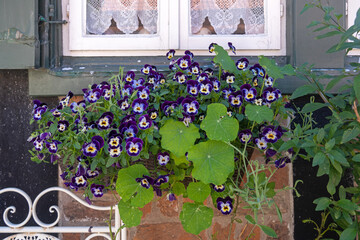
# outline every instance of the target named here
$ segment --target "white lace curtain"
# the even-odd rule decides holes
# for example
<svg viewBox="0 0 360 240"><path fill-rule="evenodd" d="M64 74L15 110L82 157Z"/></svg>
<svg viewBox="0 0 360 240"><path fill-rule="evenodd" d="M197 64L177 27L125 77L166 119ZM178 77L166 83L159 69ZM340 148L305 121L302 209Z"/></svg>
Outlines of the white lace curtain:
<svg viewBox="0 0 360 240"><path fill-rule="evenodd" d="M139 29L139 19L147 31L151 34L155 34L157 31L158 12L157 7L157 0L87 0L87 16L86 27L88 32L93 34L100 35L102 34L110 27L112 18L116 22L117 28L126 34L130 34Z"/></svg>
<svg viewBox="0 0 360 240"><path fill-rule="evenodd" d="M246 34L260 34L264 33L264 0L191 0L191 29L193 34L199 32L203 25L204 20L207 16L210 23L214 28L217 35L226 35L234 33L237 29L241 18L244 21Z"/></svg>

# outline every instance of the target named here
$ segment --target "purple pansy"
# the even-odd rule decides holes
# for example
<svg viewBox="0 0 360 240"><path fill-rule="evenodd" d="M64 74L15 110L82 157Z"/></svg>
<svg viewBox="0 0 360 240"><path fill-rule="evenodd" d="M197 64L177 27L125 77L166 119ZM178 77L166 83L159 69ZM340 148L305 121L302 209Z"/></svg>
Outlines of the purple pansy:
<svg viewBox="0 0 360 240"><path fill-rule="evenodd" d="M211 43L208 48L210 53L213 53L215 49L215 46L218 44L214 43Z"/></svg>
<svg viewBox="0 0 360 240"><path fill-rule="evenodd" d="M133 92L133 87L130 85L125 85L122 90L122 96L131 96L131 95Z"/></svg>
<svg viewBox="0 0 360 240"><path fill-rule="evenodd" d="M94 197L102 197L103 195L104 185L92 184L90 188L92 193L93 193Z"/></svg>
<svg viewBox="0 0 360 240"><path fill-rule="evenodd" d="M64 106L68 106L70 100L73 96L73 93L70 91L69 91L65 98L61 99L59 103L60 105Z"/></svg>
<svg viewBox="0 0 360 240"><path fill-rule="evenodd" d="M272 87L273 85L274 79L273 78L268 76L267 74L264 79L264 83L265 87Z"/></svg>
<svg viewBox="0 0 360 240"><path fill-rule="evenodd" d="M228 42L228 45L231 51L236 55L236 49L234 45L230 42Z"/></svg>
<svg viewBox="0 0 360 240"><path fill-rule="evenodd" d="M181 84L183 84L187 81L187 77L184 73L180 72L177 72L174 76L174 80Z"/></svg>
<svg viewBox="0 0 360 240"><path fill-rule="evenodd" d="M112 94L111 87L110 85L103 85L103 87L101 89L101 94L104 98L105 100L109 101L110 99L114 94L113 92Z"/></svg>
<svg viewBox="0 0 360 240"><path fill-rule="evenodd" d="M209 80L209 78L207 74L208 73L201 73L196 79L196 81L200 83L201 82L208 80Z"/></svg>
<svg viewBox="0 0 360 240"><path fill-rule="evenodd" d="M225 185L224 184L218 185L216 185L212 184L213 188L216 192L223 192L225 189Z"/></svg>
<svg viewBox="0 0 360 240"><path fill-rule="evenodd" d="M165 115L168 116L171 114L178 105L179 104L175 101L165 101L161 104L161 108Z"/></svg>
<svg viewBox="0 0 360 240"><path fill-rule="evenodd" d="M220 80L219 82L216 78L212 81L213 85L213 90L218 93L220 91L220 87L221 85Z"/></svg>
<svg viewBox="0 0 360 240"><path fill-rule="evenodd" d="M186 70L190 67L191 63L191 57L188 55L187 55L183 56L184 57L178 59L177 62L178 65L181 70Z"/></svg>
<svg viewBox="0 0 360 240"><path fill-rule="evenodd" d="M240 88L242 92L242 94L244 98L247 102L253 102L255 99L257 94L257 90L254 88L249 84L245 84L240 87Z"/></svg>
<svg viewBox="0 0 360 240"><path fill-rule="evenodd" d="M200 82L198 86L198 90L200 94L205 95L209 95L211 92L213 88L212 82L208 80L203 80L205 81Z"/></svg>
<svg viewBox="0 0 360 240"><path fill-rule="evenodd" d="M88 91L84 94L84 98L90 103L93 103L97 102L100 98L101 97L101 93L99 89L93 89Z"/></svg>
<svg viewBox="0 0 360 240"><path fill-rule="evenodd" d="M97 177L100 173L98 169L93 170L89 169L87 169L86 172L86 177L89 178L93 178Z"/></svg>
<svg viewBox="0 0 360 240"><path fill-rule="evenodd" d="M142 116L139 119L138 127L143 130L150 128L152 125L152 121L149 116L150 115L146 114Z"/></svg>
<svg viewBox="0 0 360 240"><path fill-rule="evenodd" d="M85 176L81 175L82 176L74 176L72 179L72 184L73 184L77 187L85 187L87 184L87 180Z"/></svg>
<svg viewBox="0 0 360 240"><path fill-rule="evenodd" d="M93 137L92 138L90 143L84 143L84 144L82 148L82 153L83 151L84 156L89 157L95 157L97 153L104 145L104 139L100 136L97 135Z"/></svg>
<svg viewBox="0 0 360 240"><path fill-rule="evenodd" d="M153 185L157 187L161 186L161 184L166 183L169 181L169 176L167 175L162 175L160 176L156 179L155 180L153 184Z"/></svg>
<svg viewBox="0 0 360 240"><path fill-rule="evenodd" d="M255 138L254 143L255 141L255 143L259 149L264 150L267 148L267 142L265 138L266 137L262 137L260 138Z"/></svg>
<svg viewBox="0 0 360 240"><path fill-rule="evenodd" d="M286 166L286 163L290 163L292 161L288 158L286 157L282 157L284 158L281 158L277 160L275 160L275 167L278 168L282 168Z"/></svg>
<svg viewBox="0 0 360 240"><path fill-rule="evenodd" d="M56 145L61 144L61 142L57 140L53 140L52 142L47 142L46 140L45 144L48 149L50 153L56 153L58 149L58 146Z"/></svg>
<svg viewBox="0 0 360 240"><path fill-rule="evenodd" d="M225 99L229 99L230 96L233 92L234 91L230 88L225 88L222 90L223 94L223 95Z"/></svg>
<svg viewBox="0 0 360 240"><path fill-rule="evenodd" d="M237 69L242 70L246 69L247 68L249 64L249 60L246 58L243 58L239 59L236 63L236 65Z"/></svg>
<svg viewBox="0 0 360 240"><path fill-rule="evenodd" d="M104 113L103 113L101 117L96 121L96 123L98 127L98 129L102 130L110 128L111 125L113 120L114 116L112 112L106 112Z"/></svg>
<svg viewBox="0 0 360 240"><path fill-rule="evenodd" d="M216 201L217 201L217 208L223 213L221 214L227 215L231 213L233 209L232 201L233 201L230 197L226 197L225 199L219 197Z"/></svg>
<svg viewBox="0 0 360 240"><path fill-rule="evenodd" d="M194 61L190 67L190 70L192 74L197 75L200 73L200 68L199 63L195 62Z"/></svg>
<svg viewBox="0 0 360 240"><path fill-rule="evenodd" d="M59 132L63 132L66 131L66 130L69 126L69 122L65 120L60 120L62 121L58 121L58 125L57 128Z"/></svg>
<svg viewBox="0 0 360 240"><path fill-rule="evenodd" d="M114 147L109 147L108 149L110 157L111 157L115 158L120 156L123 149L123 148L120 144L118 147L112 148Z"/></svg>
<svg viewBox="0 0 360 240"><path fill-rule="evenodd" d="M38 137L33 141L33 144L35 148L35 150L40 151L43 149L43 145L44 141Z"/></svg>
<svg viewBox="0 0 360 240"><path fill-rule="evenodd" d="M144 75L148 75L152 69L152 66L148 64L145 64L143 68L142 67L141 71Z"/></svg>
<svg viewBox="0 0 360 240"><path fill-rule="evenodd" d="M140 78L137 80L133 80L132 85L131 84L132 88L133 88L135 89L139 87L144 85L145 84L145 80L144 78Z"/></svg>
<svg viewBox="0 0 360 240"><path fill-rule="evenodd" d="M117 102L117 103L121 110L126 111L128 108L129 110L130 105L128 101L129 97L127 96L125 96L125 97Z"/></svg>
<svg viewBox="0 0 360 240"><path fill-rule="evenodd" d="M60 117L61 116L61 112L58 110L61 110L60 107L58 107L49 111L52 112L53 116L56 118ZM72 110L72 104L76 103L75 102L71 104L70 107Z"/></svg>
<svg viewBox="0 0 360 240"><path fill-rule="evenodd" d="M111 148L115 148L119 147L122 141L121 135L116 132L116 130L112 130L109 134L108 141L108 143L107 141L109 147Z"/></svg>
<svg viewBox="0 0 360 240"><path fill-rule="evenodd" d="M148 100L149 99L149 95L150 93L149 89L143 86L140 87L136 89L138 90L137 94L138 98L145 100Z"/></svg>
<svg viewBox="0 0 360 240"><path fill-rule="evenodd" d="M126 145L125 147L127 152L129 156L138 156L140 153L143 147L143 141L139 138L137 138L133 137L135 138L130 138L126 140Z"/></svg>
<svg viewBox="0 0 360 240"><path fill-rule="evenodd" d="M135 77L135 73L132 71L128 71L125 76L125 78L124 78L126 83L131 84L132 84L133 80L134 82Z"/></svg>
<svg viewBox="0 0 360 240"><path fill-rule="evenodd" d="M149 110L148 112L151 120L156 120L158 116L158 111L157 110L153 108L154 109Z"/></svg>
<svg viewBox="0 0 360 240"><path fill-rule="evenodd" d="M230 104L232 105L230 106L236 107L240 107L242 105L243 99L242 93L241 91L237 91L235 92L230 94L229 99L228 99Z"/></svg>
<svg viewBox="0 0 360 240"><path fill-rule="evenodd" d="M198 94L198 82L194 80L190 80L188 81L187 82L187 91L190 95L195 96L199 95Z"/></svg>
<svg viewBox="0 0 360 240"><path fill-rule="evenodd" d="M149 189L152 184L153 186L154 181L153 178L149 177L150 176L143 175L143 177L141 178L136 178L136 182L140 183L141 186L147 189Z"/></svg>
<svg viewBox="0 0 360 240"><path fill-rule="evenodd" d="M166 195L168 201L175 201L176 199L176 197L174 193L168 193L167 196Z"/></svg>
<svg viewBox="0 0 360 240"><path fill-rule="evenodd" d="M70 109L71 109L73 113L77 113L80 109L81 108L85 109L86 108L86 104L84 100L78 102L74 102L70 104ZM54 112L53 113L54 115Z"/></svg>
<svg viewBox="0 0 360 240"><path fill-rule="evenodd" d="M132 104L133 112L136 114L141 114L147 109L148 105L147 101L139 98L137 99L135 99Z"/></svg>
<svg viewBox="0 0 360 240"><path fill-rule="evenodd" d="M235 75L233 73L229 73L228 72L224 73L222 77L224 81L225 79L226 83L231 84L233 84L235 81Z"/></svg>
<svg viewBox="0 0 360 240"><path fill-rule="evenodd" d="M238 135L241 142L241 143L245 144L250 142L252 138L252 133L250 129L248 129L240 131Z"/></svg>
<svg viewBox="0 0 360 240"><path fill-rule="evenodd" d="M273 126L267 126L262 130L262 134L267 142L274 143L278 141L281 137L282 136L282 132L278 130L278 129Z"/></svg>
<svg viewBox="0 0 360 240"><path fill-rule="evenodd" d="M170 49L172 50L168 50L170 51L166 53L166 56L168 60L171 60L175 55L175 50L174 49Z"/></svg>
<svg viewBox="0 0 360 240"><path fill-rule="evenodd" d="M136 137L137 132L138 134L138 130L137 126L136 121L131 120L121 124L119 128L120 133L122 134L125 139L132 138L132 137Z"/></svg>
<svg viewBox="0 0 360 240"><path fill-rule="evenodd" d="M185 113L191 116L196 115L200 106L196 99L191 97L186 97L182 102L183 109Z"/></svg>
<svg viewBox="0 0 360 240"><path fill-rule="evenodd" d="M39 120L41 119L42 115L46 112L47 108L47 106L45 105L38 107L35 109L34 110L34 114L33 116L34 120L38 121Z"/></svg>
<svg viewBox="0 0 360 240"><path fill-rule="evenodd" d="M170 157L168 152L159 152L157 156L157 158L159 165L164 166L170 161Z"/></svg>
<svg viewBox="0 0 360 240"><path fill-rule="evenodd" d="M191 123L195 120L195 116L194 115L190 115L183 113L183 118L179 119L181 121L188 127L190 123Z"/></svg>
<svg viewBox="0 0 360 240"><path fill-rule="evenodd" d="M281 95L279 90L271 87L267 87L269 88L264 89L263 95L262 96L265 102L267 103L271 103L275 101L280 98Z"/></svg>

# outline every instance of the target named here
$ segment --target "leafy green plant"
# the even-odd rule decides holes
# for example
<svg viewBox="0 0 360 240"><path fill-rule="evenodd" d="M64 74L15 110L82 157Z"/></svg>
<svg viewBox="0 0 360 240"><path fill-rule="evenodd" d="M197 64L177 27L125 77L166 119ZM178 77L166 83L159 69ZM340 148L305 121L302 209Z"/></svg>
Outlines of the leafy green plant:
<svg viewBox="0 0 360 240"><path fill-rule="evenodd" d="M324 219L320 227L316 227L319 240L327 230L336 231L342 240L354 239L359 233L359 210L360 190L358 186L360 181L360 144L359 140L360 132L359 103L360 95L360 63L351 63L351 71L344 70L337 76L321 75L311 70L311 66L303 66L297 70L297 75L308 83L298 89L292 94L292 99L312 93L318 93L324 103L310 101L299 111L308 119L301 145L307 153L301 157L312 162L312 166L318 168L317 176L328 175L327 189L331 197L323 197L313 200L317 211L324 211L323 218L327 218L329 213L335 224L324 229ZM360 9L357 13L355 24L347 29L343 28L339 21L343 16L335 13L333 8L318 0L305 5L303 12L315 7L323 11L324 16L322 21L313 21L308 27L316 27L315 32L326 31L318 35L317 39L335 36L339 37L339 43L331 47L327 52L333 52L346 49L347 54L352 48L360 48L360 40L354 36L360 31ZM328 119L328 123L323 128L314 128L311 121L313 112L324 107L331 109L331 115ZM345 173L352 174L355 187L338 186ZM334 88L337 94L330 93ZM339 88L340 82L344 83Z"/></svg>

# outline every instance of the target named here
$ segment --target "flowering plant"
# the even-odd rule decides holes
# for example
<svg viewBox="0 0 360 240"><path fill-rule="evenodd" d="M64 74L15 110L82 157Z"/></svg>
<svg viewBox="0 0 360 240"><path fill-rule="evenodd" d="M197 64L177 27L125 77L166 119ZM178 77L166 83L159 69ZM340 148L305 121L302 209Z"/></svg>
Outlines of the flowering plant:
<svg viewBox="0 0 360 240"><path fill-rule="evenodd" d="M166 77L153 66L146 64L141 70L141 76L135 76L135 72L129 71L124 74L122 69L107 81L93 85L88 89L83 89L85 100L70 103L73 94L71 92L54 108L49 110L46 104L34 100L33 120L39 127L31 136L30 140L35 147L31 152L33 161L56 163L61 160L63 164L68 166L61 175L67 187L75 190L84 189L86 198L89 202L94 197L101 197L106 190L116 189L121 198L118 205L125 227L137 226L141 219L142 213L139 209L151 201L155 195L162 196L163 191L167 192L167 198L171 201L182 195L191 199L195 203L185 203L180 215L180 219L185 230L194 234L198 234L211 225L214 212L212 208L204 205L203 201L211 195L215 208L225 215L233 214L231 222L240 221L235 214L240 202L245 202L255 218L248 214L245 218L250 223L258 226L267 234L275 238L275 231L258 220L257 215L264 205L275 206L281 219L281 214L273 199L275 183L269 181L276 170L283 167L293 159L294 149L287 149L283 137L289 134L285 126L280 126L280 120L287 118L292 109L286 108L286 102L279 89L275 88L275 80L295 72L291 66L278 67L273 61L263 57L259 57L259 63L251 66L247 58L241 58L234 62L225 49L216 44L211 44L208 51L216 53L213 60L214 68L202 69L190 51L186 51L185 55L175 60L175 50L170 50L166 55L170 62L169 66L170 72ZM250 160L250 154L255 148L265 156L266 162L258 160ZM230 51L236 52L235 47L229 42ZM277 168L270 168L274 163Z"/></svg>

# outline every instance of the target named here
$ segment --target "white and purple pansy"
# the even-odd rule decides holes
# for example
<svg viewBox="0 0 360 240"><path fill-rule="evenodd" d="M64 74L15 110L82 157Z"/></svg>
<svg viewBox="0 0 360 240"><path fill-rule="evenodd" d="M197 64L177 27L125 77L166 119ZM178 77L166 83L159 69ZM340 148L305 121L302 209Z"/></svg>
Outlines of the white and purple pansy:
<svg viewBox="0 0 360 240"><path fill-rule="evenodd" d="M129 156L138 156L140 153L143 147L143 141L139 138L133 137L135 138L130 138L126 140L126 144L125 148Z"/></svg>
<svg viewBox="0 0 360 240"><path fill-rule="evenodd" d="M223 79L224 80L226 81L226 83L231 84L235 83L235 75L232 73L230 73L226 72L225 74L224 72Z"/></svg>
<svg viewBox="0 0 360 240"><path fill-rule="evenodd" d="M141 186L147 189L149 189L151 185L152 186L154 182L154 179L148 176L144 175L143 176L142 178L136 178L136 182L140 183Z"/></svg>
<svg viewBox="0 0 360 240"><path fill-rule="evenodd" d="M120 125L119 130L122 135L125 139L130 139L128 138L136 137L137 132L138 134L138 130L137 126L136 121L130 120L132 121L129 121L125 122Z"/></svg>
<svg viewBox="0 0 360 240"><path fill-rule="evenodd" d="M243 84L240 88L240 89L242 92L244 99L248 102L253 102L255 99L257 94L257 90L254 88L249 84Z"/></svg>
<svg viewBox="0 0 360 240"><path fill-rule="evenodd" d="M111 90L111 86L109 85L103 85L103 87L101 89L101 94L104 98L104 99L108 101L114 94L113 93Z"/></svg>
<svg viewBox="0 0 360 240"><path fill-rule="evenodd" d="M233 92L234 91L230 88L224 88L222 91L224 98L225 99L229 99L230 96Z"/></svg>
<svg viewBox="0 0 360 240"><path fill-rule="evenodd" d="M190 67L191 63L191 57L188 55L187 55L183 56L184 57L178 59L177 62L177 64L181 70L186 70Z"/></svg>
<svg viewBox="0 0 360 240"><path fill-rule="evenodd" d="M157 79L157 73L155 71L151 71L148 76L147 79L147 83L152 84L152 85L155 84L155 83Z"/></svg>
<svg viewBox="0 0 360 240"><path fill-rule="evenodd" d="M159 73L158 76L158 80L159 84L162 84L160 85L165 84L166 80L165 76L161 73Z"/></svg>
<svg viewBox="0 0 360 240"><path fill-rule="evenodd" d="M167 117L168 116L172 113L173 113L174 109L178 106L178 103L175 101L164 101L161 105L161 109L164 113Z"/></svg>
<svg viewBox="0 0 360 240"><path fill-rule="evenodd" d="M275 167L278 168L282 168L286 166L286 163L291 163L291 162L290 158L286 157L285 157L275 160Z"/></svg>
<svg viewBox="0 0 360 240"><path fill-rule="evenodd" d="M143 86L141 86L137 88L138 92L137 93L137 97L144 100L148 100L149 99L149 95L150 93L149 89Z"/></svg>
<svg viewBox="0 0 360 240"><path fill-rule="evenodd" d="M265 151L266 163L270 161L270 158L274 156L277 152L277 151L272 148L270 148Z"/></svg>
<svg viewBox="0 0 360 240"><path fill-rule="evenodd" d="M230 94L230 95L228 99L228 100L231 106L235 107L239 107L241 106L243 102L243 98L242 93L241 91L237 91L235 92Z"/></svg>
<svg viewBox="0 0 360 240"><path fill-rule="evenodd" d="M223 213L221 214L227 215L231 213L233 209L232 201L234 201L229 197L227 195L227 197L223 199L224 198L217 198L217 208Z"/></svg>
<svg viewBox="0 0 360 240"><path fill-rule="evenodd" d="M187 56L189 56L192 60L194 58L194 54L189 50L185 50L184 54Z"/></svg>
<svg viewBox="0 0 360 240"><path fill-rule="evenodd" d="M145 64L143 68L142 67L141 71L144 75L148 75L152 69L152 66L148 64Z"/></svg>
<svg viewBox="0 0 360 240"><path fill-rule="evenodd" d="M198 90L200 94L205 95L209 95L211 92L213 88L213 86L212 82L208 80L203 80L205 81L200 82L198 86Z"/></svg>
<svg viewBox="0 0 360 240"><path fill-rule="evenodd" d="M133 80L132 85L131 84L132 88L133 88L135 89L139 87L144 85L145 84L145 80L144 78L140 78L137 80Z"/></svg>
<svg viewBox="0 0 360 240"><path fill-rule="evenodd" d="M190 116L190 115L183 113L183 118L180 118L179 121L182 121L185 125L186 126L188 127L190 124L190 123L194 122L195 118L195 116L193 115Z"/></svg>
<svg viewBox="0 0 360 240"><path fill-rule="evenodd" d="M198 82L194 80L189 80L187 83L187 91L190 95L195 96L199 95L198 94Z"/></svg>
<svg viewBox="0 0 360 240"><path fill-rule="evenodd" d="M46 140L45 144L48 149L50 153L56 153L58 149L58 146L56 145L61 144L61 142L57 140L53 140L52 142L47 142Z"/></svg>
<svg viewBox="0 0 360 240"><path fill-rule="evenodd" d="M262 134L267 142L274 143L278 141L281 137L282 136L282 132L278 130L278 129L273 126L268 126L263 129Z"/></svg>
<svg viewBox="0 0 360 240"><path fill-rule="evenodd" d="M225 185L224 184L218 185L212 184L213 189L217 192L223 192L225 189Z"/></svg>
<svg viewBox="0 0 360 240"><path fill-rule="evenodd" d="M96 197L102 197L103 195L104 185L92 184L90 187L91 191L95 198Z"/></svg>
<svg viewBox="0 0 360 240"><path fill-rule="evenodd" d="M159 165L164 166L170 161L170 156L168 152L159 152L157 156L157 158Z"/></svg>
<svg viewBox="0 0 360 240"><path fill-rule="evenodd" d="M66 131L66 130L69 126L69 122L66 120L60 120L62 121L58 121L58 125L57 128L59 132L63 132Z"/></svg>
<svg viewBox="0 0 360 240"><path fill-rule="evenodd" d="M230 42L228 42L229 49L236 55L236 49L234 45Z"/></svg>
<svg viewBox="0 0 360 240"><path fill-rule="evenodd" d="M170 60L175 56L175 52L177 52L173 49L170 49L166 54L167 59Z"/></svg>
<svg viewBox="0 0 360 240"><path fill-rule="evenodd" d="M252 80L252 83L254 87L258 87L259 85L259 80L257 76L254 76Z"/></svg>
<svg viewBox="0 0 360 240"><path fill-rule="evenodd" d="M85 94L84 98L90 103L94 103L98 101L100 99L101 95L100 89L96 89L98 88L90 90Z"/></svg>
<svg viewBox="0 0 360 240"><path fill-rule="evenodd" d="M87 180L85 176L81 175L79 176L74 176L72 179L72 184L73 184L77 187L85 187L87 184Z"/></svg>
<svg viewBox="0 0 360 240"><path fill-rule="evenodd" d="M133 112L136 114L141 114L147 109L148 105L147 101L139 98L138 98L134 100L132 104Z"/></svg>
<svg viewBox="0 0 360 240"><path fill-rule="evenodd" d="M151 127L152 125L152 121L149 115L147 114L144 115L139 118L139 120L138 127L143 130L145 130Z"/></svg>
<svg viewBox="0 0 360 240"><path fill-rule="evenodd" d="M98 129L102 130L110 128L111 125L113 121L114 116L112 112L106 112L102 114L102 115L96 122Z"/></svg>
<svg viewBox="0 0 360 240"><path fill-rule="evenodd" d="M186 114L192 116L196 115L200 106L196 99L197 98L190 97L186 97L182 102L183 109Z"/></svg>
<svg viewBox="0 0 360 240"><path fill-rule="evenodd" d="M159 177L155 179L153 185L157 187L159 187L162 185L160 184L167 183L169 180L169 175L160 175Z"/></svg>
<svg viewBox="0 0 360 240"><path fill-rule="evenodd" d="M262 96L265 102L267 103L271 103L275 101L280 98L281 95L279 95L280 91L277 89L271 87L267 87L269 88L264 89L263 95Z"/></svg>
<svg viewBox="0 0 360 240"><path fill-rule="evenodd" d="M213 89L217 94L220 90L220 88L221 84L220 81L217 80L217 78L213 78L212 81L213 85Z"/></svg>
<svg viewBox="0 0 360 240"><path fill-rule="evenodd" d="M186 83L187 79L187 77L184 73L180 72L177 72L174 76L175 81L176 81L181 84L182 84Z"/></svg>
<svg viewBox="0 0 360 240"><path fill-rule="evenodd" d="M77 113L81 108L84 109L86 108L86 104L84 100L77 102L73 102L70 104L70 108L73 113ZM54 116L54 111L53 114Z"/></svg>
<svg viewBox="0 0 360 240"><path fill-rule="evenodd" d="M57 118L61 116L61 111L60 113L61 108L60 110L58 106L57 108L53 109L50 110L50 111L55 118ZM72 105L71 103L70 107L71 109L71 105Z"/></svg>
<svg viewBox="0 0 360 240"><path fill-rule="evenodd" d="M120 156L123 149L123 148L120 144L119 146L114 148L109 146L108 150L109 154L110 157L115 158Z"/></svg>
<svg viewBox="0 0 360 240"><path fill-rule="evenodd" d="M41 119L42 115L47 111L47 106L45 105L38 107L35 109L34 110L33 119L37 121Z"/></svg>
<svg viewBox="0 0 360 240"><path fill-rule="evenodd" d="M43 149L43 145L44 141L38 137L33 141L33 144L35 148L35 150L40 151Z"/></svg>
<svg viewBox="0 0 360 240"><path fill-rule="evenodd" d="M114 148L115 148L119 147L122 141L121 135L119 133L118 134L116 130L112 130L109 134L108 138L108 142L107 142L109 146L109 147Z"/></svg>
<svg viewBox="0 0 360 240"><path fill-rule="evenodd" d="M93 178L97 177L100 173L98 169L93 170L89 169L87 169L86 172L86 177L89 178Z"/></svg>
<svg viewBox="0 0 360 240"><path fill-rule="evenodd" d="M175 201L176 199L176 197L174 193L168 193L166 197L168 201Z"/></svg>
<svg viewBox="0 0 360 240"><path fill-rule="evenodd" d="M104 145L104 140L101 136L97 135L95 136L93 136L90 143L84 143L83 148L82 146L82 151L84 155L84 156L89 157L95 157L97 153Z"/></svg>
<svg viewBox="0 0 360 240"><path fill-rule="evenodd" d="M255 138L254 143L255 141L255 143L259 149L264 150L267 148L267 142L265 138L266 137L260 137L262 138L258 137L260 138Z"/></svg>
<svg viewBox="0 0 360 240"><path fill-rule="evenodd" d="M204 80L209 80L209 78L207 74L207 73L204 72L204 73L199 74L197 78L196 77L196 81L200 83L201 82L206 81Z"/></svg>
<svg viewBox="0 0 360 240"><path fill-rule="evenodd" d="M131 84L135 78L135 73L132 71L128 71L125 76L125 78L124 78L126 83Z"/></svg>
<svg viewBox="0 0 360 240"><path fill-rule="evenodd" d="M215 46L218 44L214 43L211 43L208 48L210 53L213 53L215 49Z"/></svg>
<svg viewBox="0 0 360 240"><path fill-rule="evenodd" d="M236 65L237 69L241 70L245 70L248 66L249 64L249 60L246 58L243 58L239 59L236 63Z"/></svg>
<svg viewBox="0 0 360 240"><path fill-rule="evenodd" d="M246 144L250 142L252 138L252 133L250 129L247 129L240 131L238 135L241 142L241 143Z"/></svg>
<svg viewBox="0 0 360 240"><path fill-rule="evenodd" d="M273 85L274 79L273 78L268 76L267 74L264 79L264 83L265 87L272 87Z"/></svg>
<svg viewBox="0 0 360 240"><path fill-rule="evenodd" d="M204 70L204 73L208 75L209 77L214 75L214 70L210 68L208 68Z"/></svg>
<svg viewBox="0 0 360 240"><path fill-rule="evenodd" d="M117 103L121 110L126 111L128 108L129 110L130 105L128 101L129 97L127 96L125 96L125 97L117 102Z"/></svg>
<svg viewBox="0 0 360 240"><path fill-rule="evenodd" d="M125 85L122 90L122 96L131 96L131 95L133 92L133 87L130 85Z"/></svg>
<svg viewBox="0 0 360 240"><path fill-rule="evenodd" d="M190 70L192 74L196 75L200 74L200 67L198 62L193 62L191 66L190 65Z"/></svg>
<svg viewBox="0 0 360 240"><path fill-rule="evenodd" d="M59 103L60 105L64 106L68 106L70 100L73 96L73 93L70 91L69 91L65 98L61 99Z"/></svg>

